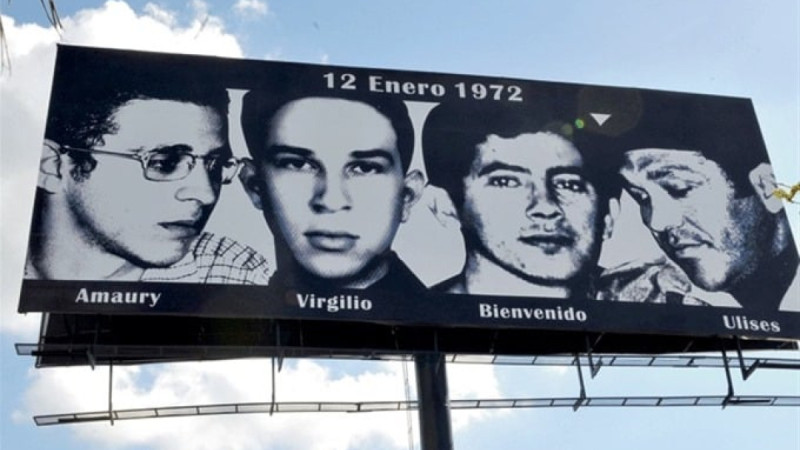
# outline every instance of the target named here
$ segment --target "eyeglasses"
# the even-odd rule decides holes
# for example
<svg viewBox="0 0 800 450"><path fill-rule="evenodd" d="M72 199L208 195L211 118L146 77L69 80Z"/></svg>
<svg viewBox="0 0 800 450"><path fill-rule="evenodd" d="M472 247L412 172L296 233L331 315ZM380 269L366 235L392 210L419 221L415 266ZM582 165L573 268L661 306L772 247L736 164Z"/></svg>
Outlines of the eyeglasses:
<svg viewBox="0 0 800 450"><path fill-rule="evenodd" d="M61 146L61 150L66 152L73 151L102 154L126 158L138 161L143 169L143 175L145 179L156 182L175 181L187 178L195 166L198 159L202 160L204 168L213 180L217 180L222 184L229 184L236 175L241 165L240 161L234 157L217 154L209 154L200 156L192 153L190 147L185 145L174 145L137 153L132 153L93 149L86 149L67 146Z"/></svg>

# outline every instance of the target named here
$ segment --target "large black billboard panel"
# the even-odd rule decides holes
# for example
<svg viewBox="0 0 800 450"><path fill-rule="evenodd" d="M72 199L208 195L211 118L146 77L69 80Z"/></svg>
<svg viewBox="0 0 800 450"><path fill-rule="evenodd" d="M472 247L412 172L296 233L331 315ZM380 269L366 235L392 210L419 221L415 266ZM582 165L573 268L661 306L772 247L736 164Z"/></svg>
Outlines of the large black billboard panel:
<svg viewBox="0 0 800 450"><path fill-rule="evenodd" d="M694 337L800 338L798 255L780 198L772 195L776 185L751 101L740 98L488 77L185 56L60 46L43 144L34 215L19 312L50 312L56 317L87 315L108 320L156 321L155 316L172 316L176 323L327 323L331 330L356 326L411 330L444 329L636 334ZM332 338L331 348L352 345Z"/></svg>

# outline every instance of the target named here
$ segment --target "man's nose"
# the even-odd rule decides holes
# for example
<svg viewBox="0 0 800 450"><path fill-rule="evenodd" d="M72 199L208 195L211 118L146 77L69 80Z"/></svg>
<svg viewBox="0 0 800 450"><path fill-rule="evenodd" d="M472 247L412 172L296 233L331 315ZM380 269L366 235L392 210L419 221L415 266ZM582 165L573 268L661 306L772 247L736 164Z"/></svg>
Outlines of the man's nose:
<svg viewBox="0 0 800 450"><path fill-rule="evenodd" d="M675 201L661 196L651 197L650 204L642 206L642 217L645 224L654 232L661 232L679 226L682 221L682 214L680 209Z"/></svg>
<svg viewBox="0 0 800 450"><path fill-rule="evenodd" d="M526 209L526 216L530 219L553 219L559 217L561 214L561 210L559 205L548 191L543 188L535 186L531 188L529 196L528 205Z"/></svg>
<svg viewBox="0 0 800 450"><path fill-rule="evenodd" d="M311 204L312 209L316 212L334 212L340 210L350 209L351 205L351 199L346 178L340 174L323 173L316 179Z"/></svg>
<svg viewBox="0 0 800 450"><path fill-rule="evenodd" d="M210 205L215 203L218 197L219 187L213 183L208 172L203 165L198 163L191 170L187 177L177 182L182 184L176 193L176 198L180 200L193 200L205 205Z"/></svg>

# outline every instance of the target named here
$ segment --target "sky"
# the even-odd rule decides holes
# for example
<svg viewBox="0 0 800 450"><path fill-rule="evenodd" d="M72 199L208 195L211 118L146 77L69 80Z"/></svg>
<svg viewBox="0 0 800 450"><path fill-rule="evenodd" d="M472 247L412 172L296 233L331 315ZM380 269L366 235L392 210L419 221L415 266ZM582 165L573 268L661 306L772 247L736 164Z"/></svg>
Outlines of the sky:
<svg viewBox="0 0 800 450"><path fill-rule="evenodd" d="M39 1L0 2L11 64L0 76L0 148L2 248L0 254L0 448L117 449L406 449L419 430L416 416L403 413L242 415L130 421L36 428L32 415L107 409L108 368L34 369L32 358L15 355L13 343L36 341L39 315L20 316L16 310L56 43L353 66L481 75L681 91L752 98L778 181L789 184L800 181L800 7L795 0L686 0L503 1L291 1L287 0L189 1L58 1L63 29L59 34L49 27ZM625 449L717 448L744 449L768 446L773 450L800 449L800 410L796 408L610 408L460 411L452 413L456 449L606 448ZM270 397L270 360L255 359L118 368L114 369L114 408L262 401ZM406 395L402 363L289 360L276 378L278 401L401 400ZM447 368L452 399L470 398L575 396L579 387L574 369L451 364ZM589 395L678 395L725 394L726 386L722 369L604 369L586 385ZM800 373L761 369L745 382L734 372L736 393L800 395ZM799 242L800 206L787 205L795 240ZM800 351L762 354L799 359Z"/></svg>

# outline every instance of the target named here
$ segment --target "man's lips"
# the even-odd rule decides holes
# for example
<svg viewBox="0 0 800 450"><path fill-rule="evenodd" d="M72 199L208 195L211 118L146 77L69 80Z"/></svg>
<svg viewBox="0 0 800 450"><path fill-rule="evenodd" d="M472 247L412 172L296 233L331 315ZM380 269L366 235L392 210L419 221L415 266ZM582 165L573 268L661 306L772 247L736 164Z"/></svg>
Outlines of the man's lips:
<svg viewBox="0 0 800 450"><path fill-rule="evenodd" d="M543 249L553 251L563 247L573 246L574 240L571 236L564 234L533 234L520 237L519 240L520 241L527 245L535 246Z"/></svg>
<svg viewBox="0 0 800 450"><path fill-rule="evenodd" d="M310 245L318 250L334 252L342 252L347 251L353 248L360 237L343 231L329 231L313 230L303 233Z"/></svg>
<svg viewBox="0 0 800 450"><path fill-rule="evenodd" d="M158 225L170 232L175 238L187 238L196 236L203 230L203 220L199 219L186 219L182 220L178 220L166 222L160 222Z"/></svg>

